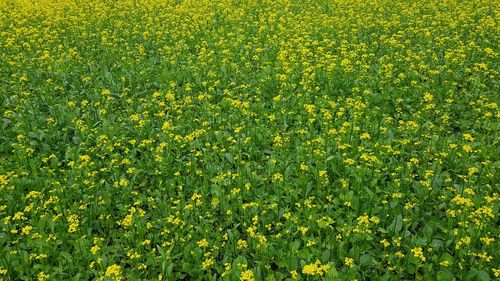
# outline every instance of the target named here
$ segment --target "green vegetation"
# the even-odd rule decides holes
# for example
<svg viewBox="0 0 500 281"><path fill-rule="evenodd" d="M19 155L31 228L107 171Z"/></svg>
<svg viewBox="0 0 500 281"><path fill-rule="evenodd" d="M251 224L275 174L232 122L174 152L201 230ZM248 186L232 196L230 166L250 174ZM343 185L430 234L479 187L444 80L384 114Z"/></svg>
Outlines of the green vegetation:
<svg viewBox="0 0 500 281"><path fill-rule="evenodd" d="M498 24L499 0L444 1L280 0L138 0L134 1L62 0L54 1L0 0L0 258L0 280L456 280L492 280L500 276L499 236L500 144Z"/></svg>

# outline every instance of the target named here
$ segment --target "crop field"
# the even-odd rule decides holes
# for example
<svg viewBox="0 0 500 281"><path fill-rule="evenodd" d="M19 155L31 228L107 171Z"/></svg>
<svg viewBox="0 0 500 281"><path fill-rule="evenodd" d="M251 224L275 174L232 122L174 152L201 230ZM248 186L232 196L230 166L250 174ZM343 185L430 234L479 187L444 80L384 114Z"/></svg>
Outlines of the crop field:
<svg viewBox="0 0 500 281"><path fill-rule="evenodd" d="M500 78L499 42L500 0L370 0L0 0L0 280L246 280L473 280L484 281L500 279Z"/></svg>

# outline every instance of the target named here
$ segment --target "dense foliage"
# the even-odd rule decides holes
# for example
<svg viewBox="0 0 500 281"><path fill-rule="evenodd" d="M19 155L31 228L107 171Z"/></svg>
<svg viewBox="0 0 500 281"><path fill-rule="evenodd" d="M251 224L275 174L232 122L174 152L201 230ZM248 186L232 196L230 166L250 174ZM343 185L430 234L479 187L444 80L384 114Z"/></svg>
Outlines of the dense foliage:
<svg viewBox="0 0 500 281"><path fill-rule="evenodd" d="M500 277L499 217L500 163L499 56L499 0L411 0L401 1L377 0L107 0L0 0L0 251L0 280L455 280L488 280Z"/></svg>

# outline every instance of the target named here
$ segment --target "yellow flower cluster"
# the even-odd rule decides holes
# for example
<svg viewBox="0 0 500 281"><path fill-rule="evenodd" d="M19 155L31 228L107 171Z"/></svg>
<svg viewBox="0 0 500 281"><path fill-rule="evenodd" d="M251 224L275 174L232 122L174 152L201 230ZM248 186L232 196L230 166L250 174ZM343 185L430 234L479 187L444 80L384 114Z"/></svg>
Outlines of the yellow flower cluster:
<svg viewBox="0 0 500 281"><path fill-rule="evenodd" d="M330 265L326 264L323 265L318 259L315 263L312 263L304 266L302 270L302 273L308 275L315 276L313 275L323 276L331 267Z"/></svg>
<svg viewBox="0 0 500 281"><path fill-rule="evenodd" d="M251 270L247 270L241 273L241 275L240 280L243 281L253 281L255 280L254 276L254 272Z"/></svg>
<svg viewBox="0 0 500 281"><path fill-rule="evenodd" d="M114 264L112 264L106 268L105 275L107 277L112 277L114 281L115 280L122 280L122 270L121 266Z"/></svg>
<svg viewBox="0 0 500 281"><path fill-rule="evenodd" d="M411 251L414 256L419 259L423 262L427 261L426 260L426 257L424 256L422 247L416 247L411 250Z"/></svg>

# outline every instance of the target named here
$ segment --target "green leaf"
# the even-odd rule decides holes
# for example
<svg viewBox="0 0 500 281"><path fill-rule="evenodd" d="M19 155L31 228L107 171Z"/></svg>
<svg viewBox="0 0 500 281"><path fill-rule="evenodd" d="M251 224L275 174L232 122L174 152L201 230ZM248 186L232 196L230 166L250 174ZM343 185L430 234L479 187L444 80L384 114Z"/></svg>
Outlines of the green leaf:
<svg viewBox="0 0 500 281"><path fill-rule="evenodd" d="M238 264L248 264L248 263L247 259L243 256L239 256L233 261L232 266L232 267L236 269L237 267L238 269Z"/></svg>
<svg viewBox="0 0 500 281"><path fill-rule="evenodd" d="M182 268L183 271L187 273L191 273L192 266L191 264L186 262L187 263L183 263L181 268Z"/></svg>
<svg viewBox="0 0 500 281"><path fill-rule="evenodd" d="M360 265L365 266L370 265L372 262L372 258L369 254L365 254L360 257Z"/></svg>
<svg viewBox="0 0 500 281"><path fill-rule="evenodd" d="M477 281L487 281L491 280L490 276L489 275L486 271L482 270L480 270L477 275L476 278Z"/></svg>
<svg viewBox="0 0 500 281"><path fill-rule="evenodd" d="M402 229L403 223L403 218L401 214L397 215L393 222L394 223L390 225L395 228L393 228L393 229L395 233L399 233Z"/></svg>
<svg viewBox="0 0 500 281"><path fill-rule="evenodd" d="M368 188L369 187L364 186L364 190L366 191L366 194L368 194L369 199L372 200L375 194L375 193ZM376 182L376 178L374 181Z"/></svg>
<svg viewBox="0 0 500 281"><path fill-rule="evenodd" d="M432 227L428 225L426 225L423 230L425 236L429 241L432 237L433 233Z"/></svg>
<svg viewBox="0 0 500 281"><path fill-rule="evenodd" d="M235 163L234 158L231 153L225 153L225 157L230 163L234 165Z"/></svg>
<svg viewBox="0 0 500 281"><path fill-rule="evenodd" d="M326 249L328 250L324 250L322 254L321 261L324 262L324 263L329 261L330 257L330 250Z"/></svg>
<svg viewBox="0 0 500 281"><path fill-rule="evenodd" d="M387 272L382 276L380 278L381 281L391 280L391 274L388 272Z"/></svg>
<svg viewBox="0 0 500 281"><path fill-rule="evenodd" d="M332 280L336 279L337 275L338 277L338 272L335 267L334 265L331 265L330 269L326 272L326 280Z"/></svg>
<svg viewBox="0 0 500 281"><path fill-rule="evenodd" d="M295 241L291 243L290 244L290 250L293 252L299 249L300 245L300 241L298 240Z"/></svg>
<svg viewBox="0 0 500 281"><path fill-rule="evenodd" d="M454 280L454 276L453 275L450 271L446 270L442 270L437 273L437 281L450 281Z"/></svg>

